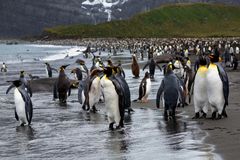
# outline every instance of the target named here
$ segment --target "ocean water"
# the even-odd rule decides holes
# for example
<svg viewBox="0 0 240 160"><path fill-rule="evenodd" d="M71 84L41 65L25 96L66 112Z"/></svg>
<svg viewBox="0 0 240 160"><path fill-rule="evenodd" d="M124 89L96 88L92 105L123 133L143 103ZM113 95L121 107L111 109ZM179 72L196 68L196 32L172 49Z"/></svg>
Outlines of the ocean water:
<svg viewBox="0 0 240 160"><path fill-rule="evenodd" d="M73 90L71 95L67 101L67 106L59 106L58 102L52 100L52 92L37 92L33 94L32 100L34 109L32 123L30 127L25 126L21 127L14 117L14 109L13 90L6 96L5 91L10 84L6 81L18 79L20 70L24 70L28 73L44 78L46 77L44 62L49 62L54 68L58 68L64 64L70 64L65 73L71 78L74 76L70 74L70 70L78 66L75 62L78 57L85 60L89 68L91 65L91 59L85 59L82 52L87 47L79 46L62 46L46 45L26 44L10 45L0 44L0 62L5 62L8 67L8 73L0 73L0 159L82 159L86 160L105 159L133 160L146 159L171 159L176 160L197 159L201 160L218 159L222 158L214 153L214 146L203 141L207 135L204 131L200 130L196 122L188 120L188 116L183 112L177 112L177 121L164 122L163 117L162 110L158 110L146 108L136 108L134 113L130 115L126 114L125 122L125 128L121 130L111 131L108 130L108 124L104 104L101 103L96 106L100 110L95 114L83 111L77 101L77 90ZM132 101L138 97L138 86L144 74L142 71L139 79L132 78L131 69L126 69L126 80L130 87ZM161 72L157 70L155 77L156 81L152 82L152 90L149 99L155 99L157 91L163 76ZM118 58L125 59L130 56L128 51L124 51ZM106 52L101 54L106 58L109 53ZM57 77L58 73L53 72L53 76Z"/></svg>

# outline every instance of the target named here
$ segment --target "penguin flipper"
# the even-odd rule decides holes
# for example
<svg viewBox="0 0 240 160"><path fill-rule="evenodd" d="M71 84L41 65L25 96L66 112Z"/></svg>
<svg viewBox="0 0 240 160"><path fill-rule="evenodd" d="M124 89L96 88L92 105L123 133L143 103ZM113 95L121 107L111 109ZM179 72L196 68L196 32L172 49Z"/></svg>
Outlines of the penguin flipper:
<svg viewBox="0 0 240 160"><path fill-rule="evenodd" d="M28 121L29 125L31 123L33 111L33 108L31 99L28 94L25 90L19 89L19 93L20 92L25 103L25 107L26 117Z"/></svg>
<svg viewBox="0 0 240 160"><path fill-rule="evenodd" d="M8 93L11 89L15 87L13 84L9 86L6 92L7 95Z"/></svg>
<svg viewBox="0 0 240 160"><path fill-rule="evenodd" d="M58 70L56 69L51 67L51 71L52 70L58 73Z"/></svg>
<svg viewBox="0 0 240 160"><path fill-rule="evenodd" d="M159 108L160 106L160 98L164 90L164 79L163 79L157 93L156 102L156 107Z"/></svg>
<svg viewBox="0 0 240 160"><path fill-rule="evenodd" d="M19 120L19 118L17 114L16 109L15 110L15 117L18 122Z"/></svg>
<svg viewBox="0 0 240 160"><path fill-rule="evenodd" d="M155 65L156 66L158 67L161 72L162 70L162 69L156 62Z"/></svg>
<svg viewBox="0 0 240 160"><path fill-rule="evenodd" d="M225 105L228 105L229 88L229 82L227 74L223 68L219 64L215 64L217 65L219 75L221 80L222 80L223 86L223 92L225 101Z"/></svg>
<svg viewBox="0 0 240 160"><path fill-rule="evenodd" d="M147 63L143 68L143 70L148 66L151 64L148 62Z"/></svg>

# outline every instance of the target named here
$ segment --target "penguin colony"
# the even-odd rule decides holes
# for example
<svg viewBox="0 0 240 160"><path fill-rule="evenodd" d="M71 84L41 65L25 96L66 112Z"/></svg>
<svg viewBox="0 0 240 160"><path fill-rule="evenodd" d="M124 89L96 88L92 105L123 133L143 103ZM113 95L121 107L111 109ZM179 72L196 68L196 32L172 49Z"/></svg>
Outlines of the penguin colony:
<svg viewBox="0 0 240 160"><path fill-rule="evenodd" d="M200 53L194 67L196 72L194 74L188 54L182 54L185 56L174 56L166 61L164 60L165 64L160 67L156 60L153 53L148 53L149 61L144 65L143 70L149 67L149 72L147 71L144 76L139 85L139 95L135 102L147 103L151 90L151 83L155 78L155 67L159 68L161 73L163 69L163 77L156 95L156 107L160 109L160 104L161 100L164 110L163 116L165 120L175 119L176 107L188 105L193 97L194 108L195 112L194 119L201 118L206 118L209 111L211 110L211 119L220 119L227 116L226 107L228 106L229 86L229 82L227 74L219 61L220 57L219 53L216 47L208 53ZM101 101L105 103L107 113L107 117L109 125L109 129L112 130L124 127L124 115L126 110L130 114L133 110L131 107L131 93L127 82L125 79L125 73L120 62L116 65L109 59L106 66L99 57L94 56L92 62L92 66L89 70L86 66L84 60L79 59L75 62L79 64L79 68L74 68L71 71L78 83L72 85L64 70L70 65L63 65L57 70L51 67L49 63L45 63L47 77L51 78L53 69L59 74L57 79L53 86L53 100L59 99L60 104L67 104L67 97L71 95L71 88L78 87L78 100L83 110L95 112L99 111L96 106ZM33 114L33 107L31 99L32 93L29 83L24 76L24 71L21 71L19 80L12 81L6 92L7 95L11 89L14 88L15 116L20 125L30 125ZM135 52L132 56L132 62L131 67L133 78L139 78L140 74L140 67ZM151 52L153 49L149 49Z"/></svg>

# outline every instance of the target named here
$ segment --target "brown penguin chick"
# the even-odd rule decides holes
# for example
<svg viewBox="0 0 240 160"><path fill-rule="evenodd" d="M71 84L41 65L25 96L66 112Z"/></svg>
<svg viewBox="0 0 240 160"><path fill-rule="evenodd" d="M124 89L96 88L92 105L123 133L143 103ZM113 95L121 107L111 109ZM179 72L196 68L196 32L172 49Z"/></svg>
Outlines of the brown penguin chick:
<svg viewBox="0 0 240 160"><path fill-rule="evenodd" d="M134 76L134 78L139 78L140 70L136 57L135 53L134 55L133 53L132 60L132 66L131 64L132 73Z"/></svg>

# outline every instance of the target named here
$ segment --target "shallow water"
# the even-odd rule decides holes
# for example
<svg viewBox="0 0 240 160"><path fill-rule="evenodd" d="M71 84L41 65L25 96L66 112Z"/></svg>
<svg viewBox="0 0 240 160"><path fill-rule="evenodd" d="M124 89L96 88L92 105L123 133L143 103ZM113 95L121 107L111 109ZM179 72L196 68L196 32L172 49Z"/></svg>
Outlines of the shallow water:
<svg viewBox="0 0 240 160"><path fill-rule="evenodd" d="M122 159L177 159L181 160L190 159L220 159L219 155L213 154L214 146L204 143L203 140L206 135L204 131L200 130L196 122L189 121L186 114L178 112L176 121L164 122L161 110L147 109L135 109L134 113L130 115L126 114L125 123L125 128L121 130L111 131L108 130L108 124L103 103L98 105L99 112L95 114L82 111L77 101L77 90L72 90L72 95L68 98L68 102L67 106L59 106L58 102L52 101L52 94L48 92L44 93L34 93L32 99L34 107L32 124L31 127L21 127L14 117L14 110L13 91L6 95L5 94L8 84L4 81L18 78L18 72L20 67L28 72L41 77L45 77L45 72L43 62L38 61L34 62L16 63L9 64L9 72L5 74L1 74L0 83L0 159L61 159ZM127 77L126 78L131 90L132 100L137 98L138 88L141 79L133 79L130 70L126 70ZM162 73L156 70L156 81L152 83L152 91L149 99L154 99L162 78ZM67 71L76 66L74 63L77 58L81 58L82 54L72 59L59 60L51 61L51 64L56 67L63 63L71 65ZM42 46L42 50L46 49L46 46ZM143 71L140 76L143 77ZM54 76L58 76L55 72Z"/></svg>

